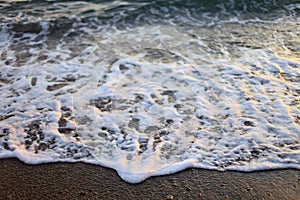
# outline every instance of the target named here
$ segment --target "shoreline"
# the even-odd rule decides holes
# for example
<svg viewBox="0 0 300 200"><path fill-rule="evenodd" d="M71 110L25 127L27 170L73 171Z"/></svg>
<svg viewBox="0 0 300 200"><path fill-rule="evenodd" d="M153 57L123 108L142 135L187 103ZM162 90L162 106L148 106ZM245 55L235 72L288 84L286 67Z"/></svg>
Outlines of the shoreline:
<svg viewBox="0 0 300 200"><path fill-rule="evenodd" d="M130 184L124 181L120 178L115 170L96 165L81 163L53 163L34 165L25 164L17 159L13 158L0 159L0 199L266 199L279 199L296 200L300 199L300 170L294 169L285 169L250 172L227 171L223 172L191 168L174 174L154 177L150 177L141 183L137 184Z"/></svg>

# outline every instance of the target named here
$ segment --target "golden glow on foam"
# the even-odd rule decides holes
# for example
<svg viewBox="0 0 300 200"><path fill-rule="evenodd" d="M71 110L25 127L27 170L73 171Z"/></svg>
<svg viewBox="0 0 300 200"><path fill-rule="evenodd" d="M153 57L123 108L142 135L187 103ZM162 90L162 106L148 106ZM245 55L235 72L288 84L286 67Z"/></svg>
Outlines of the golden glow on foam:
<svg viewBox="0 0 300 200"><path fill-rule="evenodd" d="M274 49L274 55L278 57L279 58L283 58L291 60L289 61L295 62L300 64L300 52L293 52L287 48L279 47L278 47Z"/></svg>

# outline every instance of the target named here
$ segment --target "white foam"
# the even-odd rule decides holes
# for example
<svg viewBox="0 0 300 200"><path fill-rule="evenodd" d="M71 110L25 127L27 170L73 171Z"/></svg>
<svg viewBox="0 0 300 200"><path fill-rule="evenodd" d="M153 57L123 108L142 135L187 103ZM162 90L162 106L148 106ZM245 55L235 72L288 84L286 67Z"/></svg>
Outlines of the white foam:
<svg viewBox="0 0 300 200"><path fill-rule="evenodd" d="M219 170L233 170L248 171L278 168L300 168L300 125L299 90L300 62L297 49L297 23L292 20L269 23L262 21L242 24L236 22L238 18L227 19L216 26L190 26L191 22L196 23L191 12L187 18L181 22L186 24L179 28L174 21L159 24L141 25L125 29L116 29L105 25L97 27L90 26L92 22L84 22L76 21L70 29L63 30L57 42L51 35L51 24L46 21L41 22L42 32L18 35L8 27L2 29L0 37L0 46L4 52L0 61L1 71L0 145L0 158L16 157L27 163L36 164L47 162L73 162L82 161L114 168L123 179L132 183L140 182L151 176L169 174L191 167ZM74 9L82 4L72 4Z"/></svg>

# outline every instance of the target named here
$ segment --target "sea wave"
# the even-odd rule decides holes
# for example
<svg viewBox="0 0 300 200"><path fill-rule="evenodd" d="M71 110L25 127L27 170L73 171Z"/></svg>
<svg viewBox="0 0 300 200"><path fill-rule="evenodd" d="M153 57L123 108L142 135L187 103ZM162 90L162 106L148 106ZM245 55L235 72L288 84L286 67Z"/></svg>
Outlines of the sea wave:
<svg viewBox="0 0 300 200"><path fill-rule="evenodd" d="M17 157L27 163L34 164L59 161L72 162L80 161L102 165L116 169L122 178L129 182L139 182L150 176L172 173L188 167L195 167L219 170L235 170L248 171L279 168L300 168L300 84L299 2L294 1L265 1L91 1L0 1L0 46L1 50L0 95L1 99L0 116L0 157Z"/></svg>

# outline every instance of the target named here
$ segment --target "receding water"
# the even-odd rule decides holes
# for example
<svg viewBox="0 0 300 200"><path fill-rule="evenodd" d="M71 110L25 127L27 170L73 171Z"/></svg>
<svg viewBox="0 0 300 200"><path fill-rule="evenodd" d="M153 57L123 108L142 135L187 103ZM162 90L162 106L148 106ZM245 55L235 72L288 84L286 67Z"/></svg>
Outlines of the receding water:
<svg viewBox="0 0 300 200"><path fill-rule="evenodd" d="M0 95L1 99L0 114L0 158L16 157L27 163L34 164L49 162L86 162L114 168L124 180L133 183L139 182L150 176L168 174L191 167L219 170L231 170L248 171L281 168L300 168L300 4L296 1L241 1L146 1L0 1Z"/></svg>

